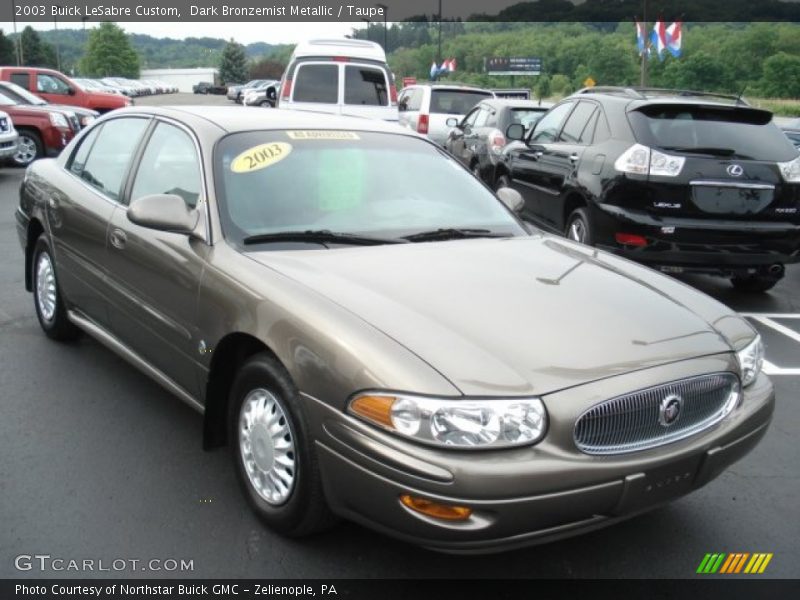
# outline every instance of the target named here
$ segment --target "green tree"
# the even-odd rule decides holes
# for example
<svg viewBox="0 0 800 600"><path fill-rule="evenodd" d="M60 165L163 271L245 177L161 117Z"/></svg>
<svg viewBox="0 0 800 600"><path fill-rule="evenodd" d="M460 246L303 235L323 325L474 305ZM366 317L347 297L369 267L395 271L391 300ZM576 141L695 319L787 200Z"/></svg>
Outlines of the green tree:
<svg viewBox="0 0 800 600"><path fill-rule="evenodd" d="M56 59L55 52L52 46L42 41L38 33L30 26L26 26L21 33L21 44L24 64L28 66L41 67L56 68Z"/></svg>
<svg viewBox="0 0 800 600"><path fill-rule="evenodd" d="M219 76L223 83L240 83L246 81L248 76L247 60L244 47L240 44L231 39L223 49L219 66Z"/></svg>
<svg viewBox="0 0 800 600"><path fill-rule="evenodd" d="M12 40L5 36L4 32L0 28L0 64L9 65L16 65L16 56L14 44Z"/></svg>
<svg viewBox="0 0 800 600"><path fill-rule="evenodd" d="M140 68L139 57L132 47L128 35L119 27L115 24L110 22L102 22L100 26L92 30L89 36L84 57L80 62L80 69L83 74L94 77L100 77L115 76L133 78L138 78Z"/></svg>
<svg viewBox="0 0 800 600"><path fill-rule="evenodd" d="M763 66L763 91L769 96L779 97L800 98L800 57L791 55L783 51L766 59Z"/></svg>
<svg viewBox="0 0 800 600"><path fill-rule="evenodd" d="M535 93L536 97L540 100L547 98L552 94L551 87L551 81L549 75L541 75L535 89Z"/></svg>

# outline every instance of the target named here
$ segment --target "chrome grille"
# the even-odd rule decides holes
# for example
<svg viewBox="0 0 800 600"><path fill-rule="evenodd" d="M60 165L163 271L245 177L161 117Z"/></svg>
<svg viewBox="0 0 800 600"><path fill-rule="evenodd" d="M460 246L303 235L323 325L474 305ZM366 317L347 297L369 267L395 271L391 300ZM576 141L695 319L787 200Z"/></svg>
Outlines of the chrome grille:
<svg viewBox="0 0 800 600"><path fill-rule="evenodd" d="M731 373L717 373L677 381L649 388L614 398L591 407L577 419L574 431L574 440L580 450L589 454L618 454L651 448L677 441L697 433L719 422L735 408L740 398L739 378ZM680 407L673 421L667 424L665 403L674 407L674 397L680 398Z"/></svg>

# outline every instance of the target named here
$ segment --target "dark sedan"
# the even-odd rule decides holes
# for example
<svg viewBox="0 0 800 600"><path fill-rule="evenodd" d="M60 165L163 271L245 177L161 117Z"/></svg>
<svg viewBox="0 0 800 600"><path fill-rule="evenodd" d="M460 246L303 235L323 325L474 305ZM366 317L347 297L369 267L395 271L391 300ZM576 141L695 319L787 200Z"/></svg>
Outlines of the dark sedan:
<svg viewBox="0 0 800 600"><path fill-rule="evenodd" d="M491 186L496 178L495 169L502 156L502 150L507 143L505 132L511 124L521 124L527 132L550 107L549 103L542 104L534 101L514 99L498 99L490 98L480 102L459 122L455 119L448 120L447 125L453 127L444 146L477 176Z"/></svg>
<svg viewBox="0 0 800 600"><path fill-rule="evenodd" d="M222 95L227 93L227 87L223 86L219 86L209 82L200 82L196 84L192 88L194 94L201 94L205 95L209 94Z"/></svg>

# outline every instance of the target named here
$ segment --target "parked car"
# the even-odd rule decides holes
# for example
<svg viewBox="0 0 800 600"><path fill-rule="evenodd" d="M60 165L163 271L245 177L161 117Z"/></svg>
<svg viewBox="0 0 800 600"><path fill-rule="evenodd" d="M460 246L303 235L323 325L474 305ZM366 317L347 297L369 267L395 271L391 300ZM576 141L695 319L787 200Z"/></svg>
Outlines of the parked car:
<svg viewBox="0 0 800 600"><path fill-rule="evenodd" d="M281 91L277 107L283 109L306 110L394 121L398 121L397 98L394 76L388 66L383 48L374 42L352 39L320 39L301 43L295 47L281 81Z"/></svg>
<svg viewBox="0 0 800 600"><path fill-rule="evenodd" d="M76 133L92 122L99 116L99 112L80 107L49 103L19 86L11 82L5 81L0 81L0 93L16 103L22 105L45 106L63 111L69 118L72 129Z"/></svg>
<svg viewBox="0 0 800 600"><path fill-rule="evenodd" d="M253 79L244 84L234 84L227 87L227 98L237 103L241 103L241 98L243 93L260 85L265 80L259 79Z"/></svg>
<svg viewBox="0 0 800 600"><path fill-rule="evenodd" d="M476 175L489 185L493 185L496 178L495 169L501 158L503 149L507 143L504 132L513 123L521 124L528 132L535 123L552 105L547 103L543 105L529 100L517 100L487 99L481 101L460 121L455 117L448 118L446 125L451 128L445 147Z"/></svg>
<svg viewBox="0 0 800 600"><path fill-rule="evenodd" d="M29 67L0 67L0 80L10 81L51 103L75 106L96 111L102 113L130 105L127 99L113 95L85 90L60 72L49 69Z"/></svg>
<svg viewBox="0 0 800 600"><path fill-rule="evenodd" d="M515 187L525 198L523 217L541 227L671 273L692 271L727 276L737 290L768 291L783 277L785 264L800 261L800 158L796 149L773 123L771 113L748 106L739 97L666 90L599 87L582 90L553 107L526 137L518 124L507 128L507 138L525 141L507 145L495 185Z"/></svg>
<svg viewBox="0 0 800 600"><path fill-rule="evenodd" d="M203 81L198 83L193 86L193 94L214 94L219 95L227 93L227 88L224 86L219 86L212 83Z"/></svg>
<svg viewBox="0 0 800 600"><path fill-rule="evenodd" d="M124 83L125 80L121 78L106 77L98 81L102 84L117 90L122 94L130 98L140 95L140 90L127 83Z"/></svg>
<svg viewBox="0 0 800 600"><path fill-rule="evenodd" d="M45 335L63 341L88 332L204 415L205 448L227 443L245 496L260 518L275 530L294 537L319 531L338 515L427 547L462 553L506 549L592 530L653 508L706 484L754 447L766 432L774 409L774 390L761 371L763 347L754 327L727 307L660 273L572 241L527 229L512 211L523 200L512 190L491 191L436 145L412 132L381 121L304 112L210 107L138 107L110 113L91 126L57 159L32 164L21 187L16 220L33 307ZM58 398L43 397L39 409Z"/></svg>
<svg viewBox="0 0 800 600"><path fill-rule="evenodd" d="M73 78L73 81L84 90L93 92L108 93L118 95L123 95L122 91L118 88L115 88L100 82L99 80L80 78Z"/></svg>
<svg viewBox="0 0 800 600"><path fill-rule="evenodd" d="M266 81L257 87L250 90L245 93L242 101L243 105L248 106L276 107L278 91L280 88L280 80L272 80Z"/></svg>
<svg viewBox="0 0 800 600"><path fill-rule="evenodd" d="M0 161L4 161L15 156L17 152L18 138L18 134L8 113L0 111Z"/></svg>
<svg viewBox="0 0 800 600"><path fill-rule="evenodd" d="M38 158L57 155L75 135L76 127L79 127L75 114L61 109L53 108L48 105L38 106L20 104L0 92L0 109L10 116L18 133L17 151L12 158L12 164L25 167Z"/></svg>
<svg viewBox="0 0 800 600"><path fill-rule="evenodd" d="M401 91L398 102L400 124L427 136L436 143L443 146L448 138L451 127L446 124L451 117L460 120L480 101L496 97L492 91L476 87L457 84L423 83L409 86Z"/></svg>

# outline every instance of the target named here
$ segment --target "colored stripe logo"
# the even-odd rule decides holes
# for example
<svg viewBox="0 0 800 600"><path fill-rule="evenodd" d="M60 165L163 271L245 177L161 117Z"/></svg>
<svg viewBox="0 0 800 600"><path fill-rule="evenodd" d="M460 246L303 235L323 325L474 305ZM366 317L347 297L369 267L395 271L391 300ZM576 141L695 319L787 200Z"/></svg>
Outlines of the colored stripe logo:
<svg viewBox="0 0 800 600"><path fill-rule="evenodd" d="M697 569L696 573L701 574L738 574L742 573L747 574L759 574L764 573L773 556L773 553L707 553L704 557Z"/></svg>

